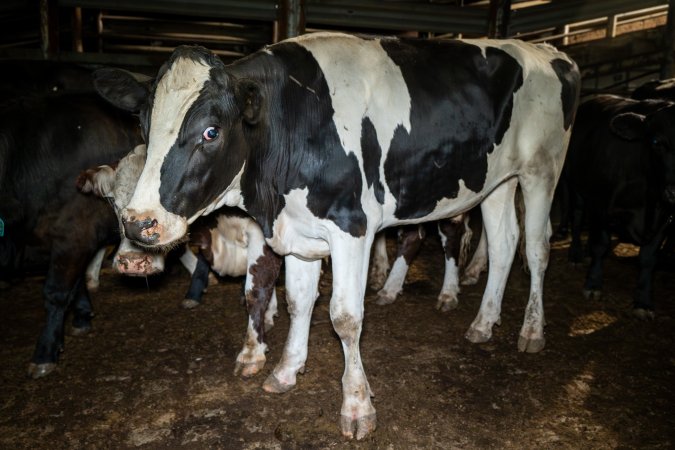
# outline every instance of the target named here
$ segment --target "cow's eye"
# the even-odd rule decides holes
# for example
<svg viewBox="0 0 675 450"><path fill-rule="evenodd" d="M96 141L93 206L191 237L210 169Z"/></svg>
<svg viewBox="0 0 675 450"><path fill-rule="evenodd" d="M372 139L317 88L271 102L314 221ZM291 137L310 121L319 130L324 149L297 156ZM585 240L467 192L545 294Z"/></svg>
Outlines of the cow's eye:
<svg viewBox="0 0 675 450"><path fill-rule="evenodd" d="M211 141L215 139L219 136L219 129L216 127L211 126L205 129L202 135L203 139L208 142L209 141Z"/></svg>

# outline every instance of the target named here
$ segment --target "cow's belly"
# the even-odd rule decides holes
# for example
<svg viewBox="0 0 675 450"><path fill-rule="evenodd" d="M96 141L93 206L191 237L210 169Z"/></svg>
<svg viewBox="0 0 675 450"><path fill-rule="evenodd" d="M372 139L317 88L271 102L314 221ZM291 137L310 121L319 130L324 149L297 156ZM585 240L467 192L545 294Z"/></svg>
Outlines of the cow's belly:
<svg viewBox="0 0 675 450"><path fill-rule="evenodd" d="M241 276L246 274L247 268L247 247L241 246L240 243L222 238L216 238L217 234L215 232L212 244L213 260L212 269L221 276Z"/></svg>

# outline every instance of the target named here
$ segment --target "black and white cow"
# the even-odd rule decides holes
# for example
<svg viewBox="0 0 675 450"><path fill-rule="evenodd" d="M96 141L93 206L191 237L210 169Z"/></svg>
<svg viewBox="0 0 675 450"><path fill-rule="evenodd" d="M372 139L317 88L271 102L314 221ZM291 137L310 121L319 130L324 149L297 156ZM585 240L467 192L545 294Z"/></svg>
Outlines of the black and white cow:
<svg viewBox="0 0 675 450"><path fill-rule="evenodd" d="M284 392L295 386L297 373L304 369L311 313L317 292L322 256L332 256L333 286L329 315L341 340L345 358L341 428L344 436L362 438L375 428L376 418L359 348L370 247L377 232L387 227L454 217L481 203L489 246L489 276L480 311L466 335L473 343L488 340L500 314L500 304L519 235L513 200L516 185L521 184L526 208L525 224L531 291L518 346L523 351L538 351L544 346L542 288L548 259L549 213L551 199L564 159L578 98L579 74L572 60L549 45L533 45L514 40L424 41L358 37L340 34L316 33L275 44L226 67L213 53L199 47L179 47L160 71L152 86L142 85L123 72L99 71L96 86L105 97L132 110L140 110L148 148L148 160L130 203L122 213L126 236L142 244L155 247L171 246L185 239L189 223L225 204L245 209L261 226L268 244L285 258L287 299L291 313L291 324L283 356L263 387L270 392Z"/></svg>
<svg viewBox="0 0 675 450"><path fill-rule="evenodd" d="M265 333L273 326L273 318L277 311L277 301L275 287L281 264L281 258L266 245L262 231L252 218L239 209L223 207L209 216L201 218L190 226L190 244L198 248L197 257L187 247L180 260L192 274L191 284L181 305L187 309L195 308L201 301L203 292L208 286L209 271L212 270L222 276L246 276L244 291L249 318L249 322L243 347L236 360L235 374L240 373L244 376L254 375L262 369L266 360L267 345L264 340ZM109 199L116 212L121 211L130 200L145 163L146 155L146 145L139 145L116 164L99 166L85 171L79 177L78 186L81 191ZM164 270L164 253L138 248L122 235L122 246L126 243L129 250L115 255L113 266L121 275L144 276Z"/></svg>
<svg viewBox="0 0 675 450"><path fill-rule="evenodd" d="M580 106L568 153L565 174L572 193L572 243L570 247L570 260L579 263L583 255L580 238L581 218L580 210L585 211L589 224L588 246L592 259L584 286L584 294L588 297L599 297L602 288L603 260L610 248L610 232L616 232L621 240L635 243L640 246L639 260L640 272L634 300L635 313L640 317L653 316L652 281L658 252L670 226L675 210L675 103L657 100L638 101L610 95L602 95L588 100Z"/></svg>
<svg viewBox="0 0 675 450"><path fill-rule="evenodd" d="M27 246L45 249L49 255L48 271L43 291L46 311L46 321L39 338L27 373L34 378L46 375L54 369L64 342L64 317L69 306L73 309L73 332L80 335L91 327L91 305L84 278L87 265L102 247L119 241L119 227L116 217L105 201L79 194L75 187L75 179L81 171L89 167L120 158L141 140L137 119L109 105L95 93L36 96L5 103L0 109L0 217L5 223L4 237L0 237L0 254L16 254ZM10 255L4 263L13 263Z"/></svg>

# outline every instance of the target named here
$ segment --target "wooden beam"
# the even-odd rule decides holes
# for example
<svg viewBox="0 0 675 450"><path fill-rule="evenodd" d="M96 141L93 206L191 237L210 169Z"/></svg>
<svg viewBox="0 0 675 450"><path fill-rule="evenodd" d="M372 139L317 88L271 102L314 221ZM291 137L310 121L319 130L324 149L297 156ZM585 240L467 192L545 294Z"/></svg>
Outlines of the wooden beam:
<svg viewBox="0 0 675 450"><path fill-rule="evenodd" d="M511 7L511 0L490 0L489 8L488 25L487 35L491 38L505 38L509 36L509 31Z"/></svg>
<svg viewBox="0 0 675 450"><path fill-rule="evenodd" d="M674 63L674 57L673 53L675 49L675 1L670 0L668 9L666 29L664 34L663 45L664 58L661 66L660 79L667 79L675 76Z"/></svg>

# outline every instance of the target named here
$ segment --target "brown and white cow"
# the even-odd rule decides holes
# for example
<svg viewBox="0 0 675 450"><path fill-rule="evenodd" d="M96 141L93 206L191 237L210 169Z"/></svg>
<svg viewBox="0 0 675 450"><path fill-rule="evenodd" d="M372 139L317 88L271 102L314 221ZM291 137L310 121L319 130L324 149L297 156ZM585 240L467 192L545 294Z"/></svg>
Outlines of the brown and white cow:
<svg viewBox="0 0 675 450"><path fill-rule="evenodd" d="M190 309L198 305L208 284L209 269L222 276L246 276L244 290L249 319L247 332L242 350L237 357L235 372L247 377L256 374L265 365L267 346L263 336L272 326L277 310L277 302L275 286L281 264L281 258L266 245L260 227L245 213L237 209L224 207L192 225L189 244L198 247L198 256L194 256L188 246L180 259L191 274L191 284L182 303L183 308ZM121 211L129 200L145 163L146 145L139 145L116 164L99 166L83 172L78 179L78 186L82 193L91 193L109 200L116 211ZM113 267L121 274L135 276L147 276L163 270L165 253L137 246L122 235L122 243L114 258ZM126 242L127 248L121 248Z"/></svg>

